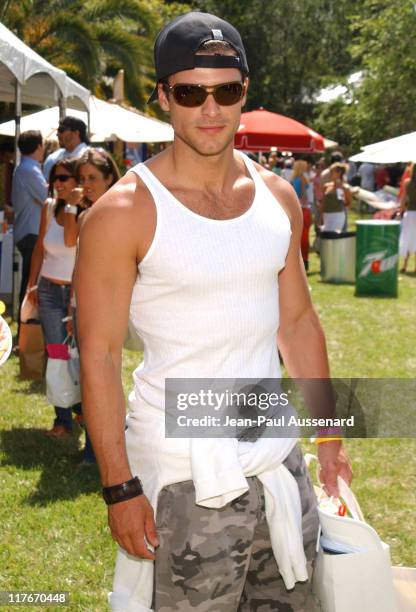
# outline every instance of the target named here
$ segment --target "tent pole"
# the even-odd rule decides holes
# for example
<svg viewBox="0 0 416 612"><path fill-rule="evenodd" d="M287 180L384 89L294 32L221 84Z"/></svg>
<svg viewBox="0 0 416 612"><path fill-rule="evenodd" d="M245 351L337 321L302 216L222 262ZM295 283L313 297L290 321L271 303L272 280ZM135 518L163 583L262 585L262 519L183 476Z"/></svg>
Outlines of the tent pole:
<svg viewBox="0 0 416 612"><path fill-rule="evenodd" d="M67 106L66 105L66 99L60 92L58 100L59 108L59 117L61 121L66 115Z"/></svg>
<svg viewBox="0 0 416 612"><path fill-rule="evenodd" d="M18 147L18 142L20 134L20 127L22 111L22 91L21 84L16 78L15 85L15 140L14 144L15 154L15 168L19 165L21 157L20 151ZM19 253L15 244L13 251L12 287L12 310L11 314L13 320L17 320L19 315L19 297L17 289L19 285L20 276L19 261Z"/></svg>
<svg viewBox="0 0 416 612"><path fill-rule="evenodd" d="M16 79L15 86L15 141L14 145L15 149L15 168L20 162L20 152L18 148L18 141L20 134L20 126L22 110L22 95L21 86L20 82Z"/></svg>

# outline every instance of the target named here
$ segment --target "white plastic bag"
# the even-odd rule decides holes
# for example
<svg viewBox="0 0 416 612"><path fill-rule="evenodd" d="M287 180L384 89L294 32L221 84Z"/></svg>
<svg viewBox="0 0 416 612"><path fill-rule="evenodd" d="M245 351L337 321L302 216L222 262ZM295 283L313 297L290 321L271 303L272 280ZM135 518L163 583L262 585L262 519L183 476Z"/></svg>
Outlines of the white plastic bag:
<svg viewBox="0 0 416 612"><path fill-rule="evenodd" d="M322 488L315 487L318 499L318 510L321 534L318 553L315 563L312 581L312 589L318 605L317 610L324 612L398 612L394 590L389 546L381 541L376 531L365 522L360 506L352 491L342 479L338 477L338 484L341 498L352 517L340 516L329 510L328 498ZM316 456L304 455L307 466Z"/></svg>
<svg viewBox="0 0 416 612"><path fill-rule="evenodd" d="M48 344L46 347L48 354L48 359L46 371L46 392L48 401L53 405L64 408L68 408L81 401L81 397L79 375L79 360L77 356L77 349L73 344L73 340L66 339L63 344Z"/></svg>

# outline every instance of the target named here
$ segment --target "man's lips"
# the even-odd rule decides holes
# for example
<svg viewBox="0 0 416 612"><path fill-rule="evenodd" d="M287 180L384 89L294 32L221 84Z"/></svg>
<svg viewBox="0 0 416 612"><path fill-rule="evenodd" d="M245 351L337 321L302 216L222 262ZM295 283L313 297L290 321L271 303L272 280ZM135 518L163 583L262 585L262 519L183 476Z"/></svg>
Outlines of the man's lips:
<svg viewBox="0 0 416 612"><path fill-rule="evenodd" d="M215 125L211 126L197 126L198 129L207 133L218 133L224 129L226 127L223 125Z"/></svg>

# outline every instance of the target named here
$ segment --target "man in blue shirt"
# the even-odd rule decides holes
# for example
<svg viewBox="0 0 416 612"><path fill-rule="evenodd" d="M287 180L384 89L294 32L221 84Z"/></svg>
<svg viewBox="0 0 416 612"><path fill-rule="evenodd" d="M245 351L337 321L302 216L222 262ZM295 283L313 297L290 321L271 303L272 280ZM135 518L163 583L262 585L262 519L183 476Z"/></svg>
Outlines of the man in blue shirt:
<svg viewBox="0 0 416 612"><path fill-rule="evenodd" d="M49 181L49 177L52 166L58 161L64 158L69 157L79 158L88 147L89 143L87 133L87 126L82 120L72 116L67 116L60 121L57 131L60 148L49 155L45 161L43 167L43 172L46 180Z"/></svg>
<svg viewBox="0 0 416 612"><path fill-rule="evenodd" d="M41 162L43 158L43 142L41 132L32 130L21 133L18 141L18 145L22 158L14 173L12 183L12 201L14 212L14 241L23 258L21 284L19 298L20 306L25 294L30 271L32 253L38 236L42 206L47 197L48 187L41 168Z"/></svg>

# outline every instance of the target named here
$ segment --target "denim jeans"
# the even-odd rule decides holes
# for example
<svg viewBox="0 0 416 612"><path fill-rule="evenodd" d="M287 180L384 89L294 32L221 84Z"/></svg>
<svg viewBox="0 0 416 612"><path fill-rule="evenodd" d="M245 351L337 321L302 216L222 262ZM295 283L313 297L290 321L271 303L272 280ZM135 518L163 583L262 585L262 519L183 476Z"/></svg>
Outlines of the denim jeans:
<svg viewBox="0 0 416 612"><path fill-rule="evenodd" d="M62 321L68 314L68 307L70 296L70 285L61 285L52 282L41 276L38 283L39 316L43 331L45 340L45 344L60 344L64 342L67 336L66 325ZM64 425L67 429L72 429L72 409L55 406L55 411L56 417L54 423L56 425Z"/></svg>

